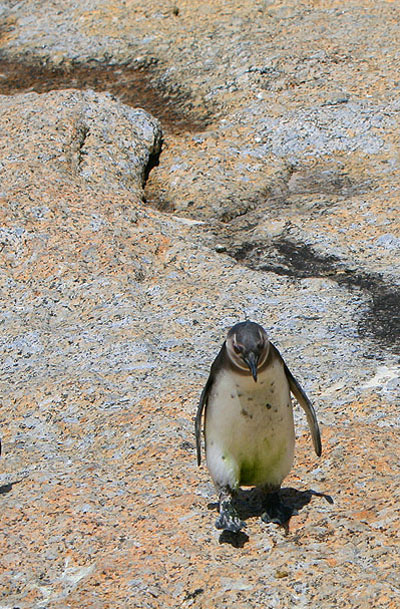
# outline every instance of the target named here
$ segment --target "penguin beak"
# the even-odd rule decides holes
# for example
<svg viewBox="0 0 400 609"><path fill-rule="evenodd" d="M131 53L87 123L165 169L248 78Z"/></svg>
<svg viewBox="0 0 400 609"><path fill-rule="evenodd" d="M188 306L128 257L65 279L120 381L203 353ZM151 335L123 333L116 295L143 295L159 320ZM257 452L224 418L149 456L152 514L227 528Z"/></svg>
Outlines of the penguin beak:
<svg viewBox="0 0 400 609"><path fill-rule="evenodd" d="M257 382L257 371L258 357L253 353L255 352L250 352L246 358L244 358L246 363L248 366L255 382Z"/></svg>

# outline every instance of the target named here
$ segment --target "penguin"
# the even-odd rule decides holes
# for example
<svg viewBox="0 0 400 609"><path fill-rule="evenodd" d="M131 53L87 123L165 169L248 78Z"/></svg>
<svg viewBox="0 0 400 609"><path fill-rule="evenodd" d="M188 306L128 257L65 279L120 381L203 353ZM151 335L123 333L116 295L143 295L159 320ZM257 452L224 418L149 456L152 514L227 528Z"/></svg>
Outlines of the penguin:
<svg viewBox="0 0 400 609"><path fill-rule="evenodd" d="M251 321L235 324L229 331L227 337L211 367L210 373L201 395L195 420L197 463L201 465L201 426L204 412L204 427L206 462L219 498L219 514L215 526L220 529L237 533L246 525L240 518L233 501L240 487L258 487L263 497L262 521L285 524L294 512L280 500L279 492L282 482L291 470L294 456L295 436L291 392L306 413L316 455L320 456L322 451L319 427L315 411L305 392L290 371L276 347L269 340L263 326Z"/></svg>

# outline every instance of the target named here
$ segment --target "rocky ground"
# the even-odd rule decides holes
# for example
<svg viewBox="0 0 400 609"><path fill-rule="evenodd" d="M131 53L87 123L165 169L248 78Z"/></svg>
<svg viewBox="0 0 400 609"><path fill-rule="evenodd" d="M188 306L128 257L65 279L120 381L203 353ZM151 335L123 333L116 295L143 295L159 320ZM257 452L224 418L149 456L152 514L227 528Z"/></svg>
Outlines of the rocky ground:
<svg viewBox="0 0 400 609"><path fill-rule="evenodd" d="M398 194L400 99L398 38L400 11L395 2L287 1L160 1L155 4L130 0L74 2L28 0L0 3L0 181L1 433L3 442L0 481L2 515L0 583L0 609L157 607L338 607L394 609L400 607L399 496L399 198ZM296 410L297 447L295 464L283 492L298 510L287 530L260 522L258 507L245 504L247 532L233 537L215 530L216 498L206 467L196 468L193 421L200 391L228 327L247 317L262 323L315 404L321 426L324 453L319 460L314 454L303 413Z"/></svg>

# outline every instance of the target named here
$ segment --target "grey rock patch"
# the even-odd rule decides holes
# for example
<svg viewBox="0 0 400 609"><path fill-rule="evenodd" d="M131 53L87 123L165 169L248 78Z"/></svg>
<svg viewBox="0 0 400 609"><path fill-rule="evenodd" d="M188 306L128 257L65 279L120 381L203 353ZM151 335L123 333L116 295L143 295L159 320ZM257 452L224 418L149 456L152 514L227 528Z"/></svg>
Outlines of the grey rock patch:
<svg viewBox="0 0 400 609"><path fill-rule="evenodd" d="M10 117L18 117L20 134L17 139L14 132L8 131L2 145L7 146L7 154L3 158L3 176L23 166L27 153L27 145L34 131L41 132L40 142L30 154L31 168L43 174L46 166L50 165L59 172L58 180L66 181L68 176L74 179L77 175L91 189L101 184L104 192L131 191L140 196L146 173L146 167L151 157L159 154L162 134L159 123L143 110L130 108L117 102L108 94L98 94L93 92L63 91L40 95L33 93L11 97L0 96L0 109ZM17 175L22 183L26 175L19 170L14 176L13 187ZM8 184L3 180L3 189ZM38 215L37 206L34 213Z"/></svg>

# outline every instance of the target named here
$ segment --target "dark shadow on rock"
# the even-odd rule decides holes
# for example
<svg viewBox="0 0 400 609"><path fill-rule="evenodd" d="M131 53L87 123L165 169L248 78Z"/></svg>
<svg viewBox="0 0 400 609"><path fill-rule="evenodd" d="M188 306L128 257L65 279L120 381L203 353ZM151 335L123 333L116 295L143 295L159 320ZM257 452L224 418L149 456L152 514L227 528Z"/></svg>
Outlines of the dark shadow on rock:
<svg viewBox="0 0 400 609"><path fill-rule="evenodd" d="M226 246L226 253L242 264L254 270L272 272L282 276L292 277L297 279L310 278L328 278L342 286L359 289L367 296L368 300L366 309L358 322L358 331L361 338L373 338L383 349L389 349L396 354L400 353L398 336L400 329L400 292L398 286L391 283L380 274L363 272L352 269L346 268L337 256L320 254L306 243L292 241L288 238L282 237L269 241L257 241L243 242L236 246ZM373 357L377 356L374 351Z"/></svg>
<svg viewBox="0 0 400 609"><path fill-rule="evenodd" d="M333 504L334 502L333 498L327 494L318 492L311 489L304 491L300 491L291 487L281 488L280 495L283 502L297 510L300 510L311 502L313 496L317 497L321 497L325 499L329 504Z"/></svg>
<svg viewBox="0 0 400 609"><path fill-rule="evenodd" d="M221 533L219 540L219 544L228 544L236 548L243 548L245 544L249 541L249 536L242 531L235 533L226 530Z"/></svg>
<svg viewBox="0 0 400 609"><path fill-rule="evenodd" d="M6 494L7 493L11 491L12 489L13 484L12 483L8 483L10 484L7 484L0 486L0 495Z"/></svg>
<svg viewBox="0 0 400 609"><path fill-rule="evenodd" d="M310 503L313 497L322 497L330 504L334 503L333 499L330 495L318 492L311 489L304 491L300 491L291 487L286 487L279 490L279 499L289 511L290 515L288 521L282 525L286 535L289 531L290 518L294 515L297 515L304 507ZM246 490L240 489L234 499L233 502L241 520L245 521L251 518L261 517L265 510L263 502L263 496L259 489L254 488ZM219 543L228 543L234 547L241 548L249 540L249 536L242 531L238 533L234 533L227 531L223 531L219 538ZM218 511L218 503L208 503L208 509Z"/></svg>
<svg viewBox="0 0 400 609"><path fill-rule="evenodd" d="M204 588L197 588L192 592L186 591L183 601L187 601L195 599L198 596L204 593Z"/></svg>
<svg viewBox="0 0 400 609"><path fill-rule="evenodd" d="M10 492L15 484L19 484L25 478L20 478L22 479L19 479L9 483L1 485L0 488L0 495L4 495Z"/></svg>

